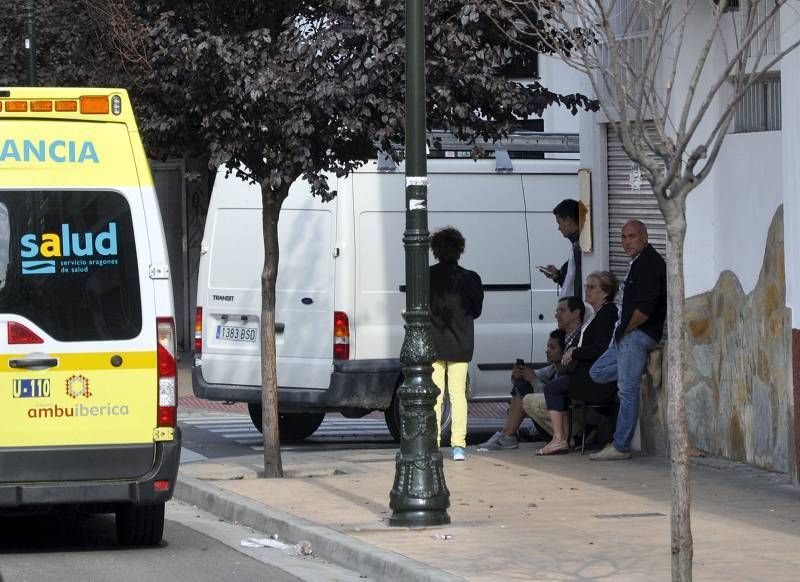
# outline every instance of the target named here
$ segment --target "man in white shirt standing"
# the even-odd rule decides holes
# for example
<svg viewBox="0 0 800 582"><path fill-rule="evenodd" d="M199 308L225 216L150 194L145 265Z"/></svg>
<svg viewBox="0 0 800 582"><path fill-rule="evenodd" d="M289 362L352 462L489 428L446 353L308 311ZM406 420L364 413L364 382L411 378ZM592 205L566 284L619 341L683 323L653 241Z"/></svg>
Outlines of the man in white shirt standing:
<svg viewBox="0 0 800 582"><path fill-rule="evenodd" d="M567 262L560 268L550 265L540 269L545 275L559 285L559 297L575 297L582 299L583 290L581 268L581 251L579 243L580 230L579 207L579 202L572 199L564 199L553 210L559 230L563 236L571 242L571 252Z"/></svg>

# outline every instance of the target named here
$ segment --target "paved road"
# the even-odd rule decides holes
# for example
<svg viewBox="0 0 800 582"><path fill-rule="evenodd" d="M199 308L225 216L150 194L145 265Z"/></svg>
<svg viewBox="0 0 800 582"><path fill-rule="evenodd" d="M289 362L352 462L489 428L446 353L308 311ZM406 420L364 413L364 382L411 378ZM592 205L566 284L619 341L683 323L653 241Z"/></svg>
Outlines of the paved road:
<svg viewBox="0 0 800 582"><path fill-rule="evenodd" d="M121 547L117 544L113 515L100 515L82 519L73 513L61 512L44 516L0 517L0 578L5 582L139 582L143 580L167 580L171 582L254 582L258 581L285 582L301 580L336 580L349 581L364 580L358 575L314 557L294 556L276 549L240 547L240 540L251 537L262 538L266 535L237 525L228 524L197 509L172 501L168 506L164 540L160 547L135 549Z"/></svg>
<svg viewBox="0 0 800 582"><path fill-rule="evenodd" d="M213 412L194 409L185 409L180 412L179 420L183 433L183 462L208 458L220 458L252 454L263 449L261 433L256 430L247 414L237 414ZM282 450L302 453L324 450L380 449L394 449L398 446L391 436L381 415L350 420L337 414L329 414L316 432L309 438L299 443L289 443L282 445ZM480 443L503 426L504 418L470 418L468 428L468 443Z"/></svg>

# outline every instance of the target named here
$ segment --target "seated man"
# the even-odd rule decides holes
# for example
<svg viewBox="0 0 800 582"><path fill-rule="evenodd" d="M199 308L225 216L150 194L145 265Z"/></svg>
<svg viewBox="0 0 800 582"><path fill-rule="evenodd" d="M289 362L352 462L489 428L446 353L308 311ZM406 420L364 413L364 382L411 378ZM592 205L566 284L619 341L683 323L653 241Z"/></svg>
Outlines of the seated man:
<svg viewBox="0 0 800 582"><path fill-rule="evenodd" d="M548 440L552 438L554 431L544 394L539 392L526 395L523 399L522 404L524 413L531 418L540 432L543 430L547 434L541 435ZM572 431L570 437L573 438L580 434L585 428L585 420L579 415L574 415Z"/></svg>
<svg viewBox="0 0 800 582"><path fill-rule="evenodd" d="M566 297L559 300L555 313L558 329L551 332L546 351L546 355L550 365L535 371L528 368L515 368L512 372L512 395L509 414L503 430L497 432L490 439L478 446L479 449L494 450L518 448L516 432L526 416L522 403L524 398L536 391L541 391L544 384L558 376L560 363L564 350L577 345L585 311L585 307L582 301L574 297ZM553 335L560 330L563 334L563 339L559 339Z"/></svg>

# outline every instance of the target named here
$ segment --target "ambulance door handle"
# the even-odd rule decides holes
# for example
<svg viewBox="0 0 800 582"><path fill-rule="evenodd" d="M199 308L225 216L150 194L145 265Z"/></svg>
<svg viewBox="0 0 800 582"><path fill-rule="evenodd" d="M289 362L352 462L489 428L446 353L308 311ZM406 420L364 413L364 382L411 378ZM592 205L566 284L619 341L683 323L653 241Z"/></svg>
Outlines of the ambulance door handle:
<svg viewBox="0 0 800 582"><path fill-rule="evenodd" d="M30 358L26 359L13 359L9 360L9 366L12 368L23 368L28 369L41 368L49 368L57 366L58 362L57 358Z"/></svg>

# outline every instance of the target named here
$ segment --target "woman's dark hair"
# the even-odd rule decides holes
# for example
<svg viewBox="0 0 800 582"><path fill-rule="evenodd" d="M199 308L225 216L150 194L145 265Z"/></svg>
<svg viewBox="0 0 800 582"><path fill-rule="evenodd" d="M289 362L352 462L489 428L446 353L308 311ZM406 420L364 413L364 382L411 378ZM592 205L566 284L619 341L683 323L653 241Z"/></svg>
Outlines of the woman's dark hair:
<svg viewBox="0 0 800 582"><path fill-rule="evenodd" d="M553 210L553 214L557 217L562 219L571 218L577 226L579 223L579 204L577 200L571 199L564 199Z"/></svg>
<svg viewBox="0 0 800 582"><path fill-rule="evenodd" d="M556 329L550 332L549 337L558 341L561 350L564 351L566 346L565 340L566 338L566 332L560 329Z"/></svg>
<svg viewBox="0 0 800 582"><path fill-rule="evenodd" d="M460 257L463 253L465 248L465 240L462 234L458 230L453 227L444 227L433 234L431 240L431 249L434 256L439 262L446 263L457 262Z"/></svg>

